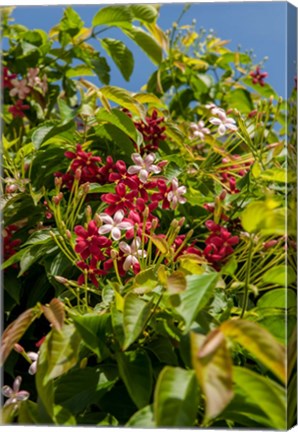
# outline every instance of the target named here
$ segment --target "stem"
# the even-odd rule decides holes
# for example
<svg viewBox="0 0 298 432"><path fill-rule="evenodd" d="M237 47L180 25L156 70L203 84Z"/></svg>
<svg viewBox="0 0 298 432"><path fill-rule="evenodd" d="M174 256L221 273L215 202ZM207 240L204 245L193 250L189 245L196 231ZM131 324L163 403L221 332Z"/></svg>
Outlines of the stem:
<svg viewBox="0 0 298 432"><path fill-rule="evenodd" d="M240 316L240 320L244 315L247 308L248 302L249 291L250 273L252 260L253 252L253 237L251 234L250 241L250 242L248 254L248 260L246 270L245 280L244 293L244 299L242 311Z"/></svg>

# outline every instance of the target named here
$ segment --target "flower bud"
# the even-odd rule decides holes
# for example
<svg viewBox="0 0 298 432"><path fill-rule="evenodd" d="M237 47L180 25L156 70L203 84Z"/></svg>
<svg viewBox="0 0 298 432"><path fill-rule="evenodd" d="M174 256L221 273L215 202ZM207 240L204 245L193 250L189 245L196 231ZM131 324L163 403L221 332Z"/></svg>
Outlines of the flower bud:
<svg viewBox="0 0 298 432"><path fill-rule="evenodd" d="M54 182L55 182L55 186L58 188L60 188L62 184L62 177L55 177Z"/></svg>
<svg viewBox="0 0 298 432"><path fill-rule="evenodd" d="M117 251L113 249L112 249L110 254L111 258L113 261L116 260L119 254L118 251Z"/></svg>
<svg viewBox="0 0 298 432"><path fill-rule="evenodd" d="M77 168L75 172L75 180L79 181L81 177L81 175L82 173L80 168Z"/></svg>
<svg viewBox="0 0 298 432"><path fill-rule="evenodd" d="M181 228L184 224L185 222L185 217L182 217L179 221L178 223Z"/></svg>
<svg viewBox="0 0 298 432"><path fill-rule="evenodd" d="M13 348L14 348L15 351L19 353L23 353L25 351L24 349L20 344L16 343L15 343Z"/></svg>
<svg viewBox="0 0 298 432"><path fill-rule="evenodd" d="M89 217L92 217L92 210L90 205L89 205L86 207L85 214L87 218Z"/></svg>
<svg viewBox="0 0 298 432"><path fill-rule="evenodd" d="M275 246L278 242L278 240L270 240L268 241L263 243L263 247L264 249L268 249Z"/></svg>
<svg viewBox="0 0 298 432"><path fill-rule="evenodd" d="M64 285L67 285L68 284L68 280L65 278L61 276L54 276L55 280L60 283Z"/></svg>
<svg viewBox="0 0 298 432"><path fill-rule="evenodd" d="M67 229L65 232L67 238L70 239L72 238L71 232Z"/></svg>
<svg viewBox="0 0 298 432"><path fill-rule="evenodd" d="M224 201L225 198L227 193L226 192L224 189L220 194L219 197L220 200L223 201Z"/></svg>

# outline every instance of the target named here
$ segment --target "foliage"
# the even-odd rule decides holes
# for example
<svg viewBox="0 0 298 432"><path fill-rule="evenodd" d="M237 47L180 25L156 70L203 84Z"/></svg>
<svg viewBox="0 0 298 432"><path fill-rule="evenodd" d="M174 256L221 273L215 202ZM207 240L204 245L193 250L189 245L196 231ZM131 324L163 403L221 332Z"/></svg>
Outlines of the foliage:
<svg viewBox="0 0 298 432"><path fill-rule="evenodd" d="M286 414L286 389L294 390L293 358L286 369L286 352L295 351L296 301L295 184L296 88L285 102L272 90L260 65L254 65L250 53L229 50L227 42L190 26L175 24L170 32L163 32L158 25L159 8L155 4L100 7L88 29L74 9L67 7L60 22L48 34L41 30L30 30L11 21L9 8L2 8L2 32L10 47L3 52L3 196L4 296L5 329L1 340L5 382L13 385L2 389L7 398L2 412L3 423L151 427L235 427L284 429L295 423L295 409ZM129 37L157 67L140 93L132 93L109 82L111 61L128 81L135 66L133 54L123 41ZM120 41L109 36L116 27L124 36Z"/></svg>

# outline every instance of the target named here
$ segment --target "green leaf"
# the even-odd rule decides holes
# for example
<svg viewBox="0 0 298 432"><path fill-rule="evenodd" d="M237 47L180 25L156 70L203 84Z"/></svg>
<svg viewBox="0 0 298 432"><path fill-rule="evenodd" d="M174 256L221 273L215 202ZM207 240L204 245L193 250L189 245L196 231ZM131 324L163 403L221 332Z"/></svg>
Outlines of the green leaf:
<svg viewBox="0 0 298 432"><path fill-rule="evenodd" d="M72 120L57 126L59 125L51 125L38 127L33 133L32 136L32 142L37 150L40 146L42 144L49 140L49 139L66 131L73 130L75 129L75 124L73 120Z"/></svg>
<svg viewBox="0 0 298 432"><path fill-rule="evenodd" d="M120 376L124 383L130 396L138 408L140 409L149 404L152 391L152 368L150 359L147 354L142 350L138 349L134 351L124 353L118 352L116 355Z"/></svg>
<svg viewBox="0 0 298 432"><path fill-rule="evenodd" d="M96 14L93 18L92 22L92 26L95 27L101 25L108 25L120 27L130 27L130 23L132 19L132 17L129 6L124 5L120 5L118 6L109 6L101 8Z"/></svg>
<svg viewBox="0 0 298 432"><path fill-rule="evenodd" d="M240 391L247 396L247 401L259 407L270 421L272 428L280 430L286 429L286 400L285 395L286 393L284 388L278 385L268 378L260 375L250 370L239 367L234 367L233 372L233 378L236 384L236 393L239 387Z"/></svg>
<svg viewBox="0 0 298 432"><path fill-rule="evenodd" d="M162 48L158 44L153 37L141 29L134 26L133 25L130 29L123 28L123 32L139 46L147 55L153 63L157 65L161 63L162 59Z"/></svg>
<svg viewBox="0 0 298 432"><path fill-rule="evenodd" d="M54 327L46 340L48 363L48 367L43 380L45 384L49 381L61 375L69 370L77 363L78 359L80 336L76 329L73 325L66 325L58 332Z"/></svg>
<svg viewBox="0 0 298 432"><path fill-rule="evenodd" d="M137 130L132 120L123 112L115 108L108 112L104 108L100 108L96 114L96 119L100 122L107 122L112 124L129 136L133 141L137 143L139 139Z"/></svg>
<svg viewBox="0 0 298 432"><path fill-rule="evenodd" d="M219 415L231 400L233 396L232 381L232 360L226 345L223 335L216 329L206 337L195 333L191 333L191 342L192 364L195 370L198 381L205 396L205 421L207 422L211 419Z"/></svg>
<svg viewBox="0 0 298 432"><path fill-rule="evenodd" d="M184 332L187 333L192 323L196 318L198 313L206 304L210 298L215 287L218 277L218 273L209 273L211 274L195 275L186 276L187 282L187 287L185 291L180 294L180 305L176 309L177 311L185 321L185 328Z"/></svg>
<svg viewBox="0 0 298 432"><path fill-rule="evenodd" d="M125 350L137 339L143 329L144 329L150 315L152 306L152 301L146 302L140 299L136 294L128 293L124 298L124 307L123 314L124 332L125 336L123 348Z"/></svg>
<svg viewBox="0 0 298 432"><path fill-rule="evenodd" d="M250 94L247 90L243 89L238 89L234 90L230 90L227 94L225 98L225 100L230 108L235 108L239 110L240 112L247 113L251 112L254 108L254 105Z"/></svg>
<svg viewBox="0 0 298 432"><path fill-rule="evenodd" d="M160 372L156 385L154 395L154 411L155 427L193 427L198 408L198 386L196 381L194 372L189 370L185 370L181 368L167 366Z"/></svg>
<svg viewBox="0 0 298 432"><path fill-rule="evenodd" d="M73 37L74 36L80 31L84 24L84 23L77 12L70 7L68 7L64 10L64 14L62 19L59 25L59 29L63 32L65 32L69 34Z"/></svg>
<svg viewBox="0 0 298 432"><path fill-rule="evenodd" d="M257 324L256 323L240 319L235 320L230 320L223 323L220 327L221 332L228 338L237 343L241 344L245 350L249 351L253 355L269 369L284 383L286 378L285 361L286 356L284 347L266 330Z"/></svg>
<svg viewBox="0 0 298 432"><path fill-rule="evenodd" d="M281 265L274 267L263 274L262 279L264 283L272 284L270 283L277 284L283 286L287 286L293 283L295 283L296 279L296 275L294 271L291 267L284 265Z"/></svg>
<svg viewBox="0 0 298 432"><path fill-rule="evenodd" d="M155 426L153 415L153 407L152 405L148 405L136 412L129 420L126 424L125 426L128 427L149 428L154 428Z"/></svg>
<svg viewBox="0 0 298 432"><path fill-rule="evenodd" d="M109 355L109 351L105 344L106 335L110 321L110 314L104 314L100 315L95 313L89 313L81 316L72 314L72 318L75 326L80 334L86 346L94 352L98 357L100 362Z"/></svg>
<svg viewBox="0 0 298 432"><path fill-rule="evenodd" d="M94 76L94 71L89 67L84 64L80 64L80 65L73 66L72 68L67 70L65 75L69 78L72 78L84 76Z"/></svg>
<svg viewBox="0 0 298 432"><path fill-rule="evenodd" d="M257 305L258 308L282 308L282 309L294 307L295 309L297 299L296 294L293 290L280 288L281 289L275 289L267 292L258 300Z"/></svg>
<svg viewBox="0 0 298 432"><path fill-rule="evenodd" d="M41 424L40 423L38 408L38 405L30 400L25 400L27 401L23 401L19 406L19 409L18 420L20 424L35 425Z"/></svg>
<svg viewBox="0 0 298 432"><path fill-rule="evenodd" d="M133 17L133 19L136 19L142 22L148 23L152 23L155 22L158 16L158 12L156 8L152 5L148 5L134 4L129 6L129 9Z"/></svg>
<svg viewBox="0 0 298 432"><path fill-rule="evenodd" d="M176 366L178 364L177 357L175 353L173 344L170 342L169 338L162 336L158 336L158 338L153 340L147 345L146 344L146 349L147 349L154 353L154 355L158 358L159 362L164 363L168 365Z"/></svg>
<svg viewBox="0 0 298 432"><path fill-rule="evenodd" d="M107 38L105 38L100 40L102 46L110 56L113 60L125 79L128 81L133 71L134 65L134 60L132 52L128 49L124 43L118 40Z"/></svg>
<svg viewBox="0 0 298 432"><path fill-rule="evenodd" d="M110 68L105 58L98 55L97 57L91 59L91 62L93 69L100 80L103 84L109 84L110 80Z"/></svg>
<svg viewBox="0 0 298 432"><path fill-rule="evenodd" d="M113 380L108 380L106 376L97 368L85 367L87 368L72 370L60 378L55 384L55 403L59 404L75 415L85 410L91 403L95 403L108 391L113 387L117 379ZM87 382L89 386L85 386Z"/></svg>
<svg viewBox="0 0 298 432"><path fill-rule="evenodd" d="M119 87L113 86L105 86L100 89L100 93L106 97L108 99L114 102L127 109L135 114L140 116L143 114L141 105L137 102L135 100L131 94L126 90Z"/></svg>
<svg viewBox="0 0 298 432"><path fill-rule="evenodd" d="M251 77L247 77L242 80L243 82L244 83L251 88L260 95L264 97L269 98L272 96L277 99L279 97L278 96L274 89L268 84L267 83L263 86L262 86L258 84L253 84L252 79Z"/></svg>
<svg viewBox="0 0 298 432"><path fill-rule="evenodd" d="M264 171L260 174L260 178L266 181L282 183L284 184L287 183L296 183L297 178L295 172L291 171L286 168L272 168Z"/></svg>
<svg viewBox="0 0 298 432"><path fill-rule="evenodd" d="M240 216L242 225L245 230L250 233L255 233L260 232L265 235L284 235L285 229L285 224L286 220L285 211L283 208L276 208L276 204L275 201L268 200L264 201L254 201L247 205L247 206Z"/></svg>

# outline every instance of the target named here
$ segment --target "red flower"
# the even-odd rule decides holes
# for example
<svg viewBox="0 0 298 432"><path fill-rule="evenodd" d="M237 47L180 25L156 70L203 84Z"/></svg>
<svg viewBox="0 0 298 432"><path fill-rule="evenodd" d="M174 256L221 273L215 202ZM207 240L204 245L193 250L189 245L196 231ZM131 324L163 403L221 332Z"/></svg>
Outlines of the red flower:
<svg viewBox="0 0 298 432"><path fill-rule="evenodd" d="M86 262L82 261L77 262L77 266L83 270L87 270L87 274L88 280L89 280L98 288L99 285L97 280L96 275L100 276L106 274L106 272L97 268L97 260L93 257L88 265ZM83 285L85 281L85 277L83 273L79 276L79 277L77 281L79 285Z"/></svg>
<svg viewBox="0 0 298 432"><path fill-rule="evenodd" d="M3 83L3 88L5 88L12 89L13 87L11 80L15 79L18 76L15 74L9 74L8 68L6 67L4 67L3 70L3 77L2 75Z"/></svg>
<svg viewBox="0 0 298 432"><path fill-rule="evenodd" d="M89 222L87 230L81 226L77 226L73 229L77 235L76 242L75 251L80 254L83 260L86 260L90 255L98 261L103 261L106 257L103 251L107 248L112 244L111 240L110 240L105 237L98 234L98 228L95 222L93 220Z"/></svg>
<svg viewBox="0 0 298 432"><path fill-rule="evenodd" d="M218 267L218 263L225 261L226 258L234 252L232 247L239 243L239 236L234 236L226 229L217 224L210 220L206 222L206 226L211 233L205 242L207 246L205 248L203 252L206 259L211 263Z"/></svg>
<svg viewBox="0 0 298 432"><path fill-rule="evenodd" d="M250 76L254 79L252 79L253 84L259 84L263 87L265 84L264 80L268 75L268 73L266 72L261 72L260 67L257 67L255 71L250 72Z"/></svg>
<svg viewBox="0 0 298 432"><path fill-rule="evenodd" d="M109 180L109 177L115 168L115 165L112 157L110 156L109 155L106 159L106 164L100 168L99 169L99 178L98 182L101 184L105 184L109 182L114 182Z"/></svg>
<svg viewBox="0 0 298 432"><path fill-rule="evenodd" d="M101 200L109 204L109 207L105 211L107 214L112 215L119 210L124 210L128 209L133 210L134 208L134 199L137 195L137 192L134 190L127 193L126 187L123 183L119 183L115 189L115 194L110 193L102 195Z"/></svg>
<svg viewBox="0 0 298 432"><path fill-rule="evenodd" d="M98 182L102 179L99 171L100 167L97 164L101 162L101 158L98 156L93 156L92 152L85 152L79 143L76 148L76 153L68 151L64 153L66 157L73 160L70 166L71 170L75 173L77 169L81 170L81 176L80 181L81 183L92 182Z"/></svg>
<svg viewBox="0 0 298 432"><path fill-rule="evenodd" d="M151 115L146 117L145 122L141 121L134 123L137 129L142 133L145 145L140 148L141 155L152 152L157 151L160 141L164 141L166 139L166 135L163 132L167 129L163 126L159 125L164 121L164 117L158 117L158 114L156 110L154 110Z"/></svg>
<svg viewBox="0 0 298 432"><path fill-rule="evenodd" d="M8 110L13 116L15 118L19 117L22 118L25 116L24 112L22 111L27 110L31 109L30 108L30 105L26 104L23 104L22 100L17 100L15 104L9 107Z"/></svg>

